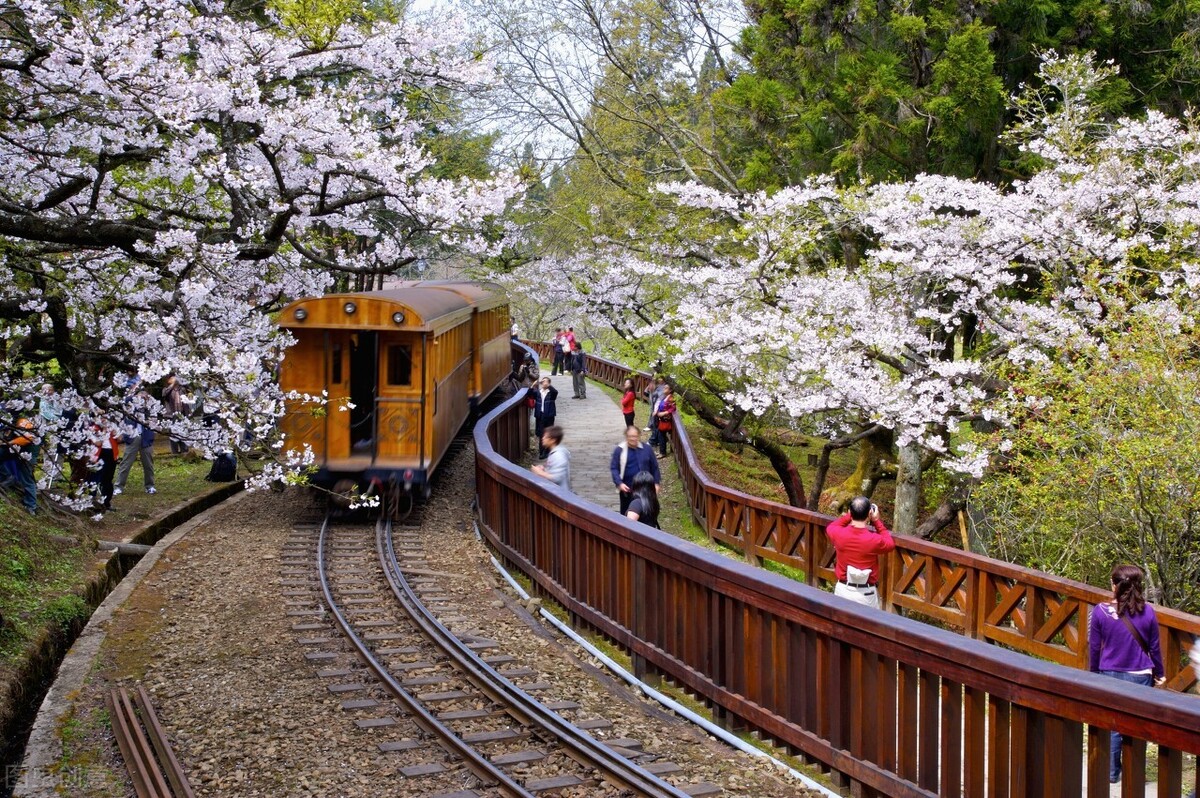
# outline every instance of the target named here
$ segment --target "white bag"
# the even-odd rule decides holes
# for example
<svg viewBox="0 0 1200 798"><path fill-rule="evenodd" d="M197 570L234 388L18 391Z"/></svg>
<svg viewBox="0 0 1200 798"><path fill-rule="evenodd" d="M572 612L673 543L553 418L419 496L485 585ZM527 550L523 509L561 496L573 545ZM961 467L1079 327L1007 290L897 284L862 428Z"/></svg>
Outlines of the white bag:
<svg viewBox="0 0 1200 798"><path fill-rule="evenodd" d="M862 569L848 565L846 571L846 580L847 584L857 587L867 587L873 569Z"/></svg>

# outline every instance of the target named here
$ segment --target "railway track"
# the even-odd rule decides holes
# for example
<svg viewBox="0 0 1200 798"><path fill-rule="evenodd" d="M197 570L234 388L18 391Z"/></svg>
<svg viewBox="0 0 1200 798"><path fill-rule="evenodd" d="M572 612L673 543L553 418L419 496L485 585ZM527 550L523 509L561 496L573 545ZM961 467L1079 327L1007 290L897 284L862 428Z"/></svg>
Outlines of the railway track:
<svg viewBox="0 0 1200 798"><path fill-rule="evenodd" d="M500 651L500 643L471 628L470 620L460 616L438 586L438 574L427 566L419 525L422 507L405 527L394 529L388 520L371 525L330 522L330 518L297 525L284 550L283 575L301 645L343 710L354 715L356 725L380 736L379 750L394 758L394 771L421 794L460 798L485 795L529 796L545 794L588 795L696 796L719 792L706 782L678 788L655 773L681 773L672 762L638 763L639 759L654 759L635 741L598 741L587 732L612 725L602 718L566 720L579 706L570 701L542 702L533 696L550 686L536 681L537 674Z"/></svg>

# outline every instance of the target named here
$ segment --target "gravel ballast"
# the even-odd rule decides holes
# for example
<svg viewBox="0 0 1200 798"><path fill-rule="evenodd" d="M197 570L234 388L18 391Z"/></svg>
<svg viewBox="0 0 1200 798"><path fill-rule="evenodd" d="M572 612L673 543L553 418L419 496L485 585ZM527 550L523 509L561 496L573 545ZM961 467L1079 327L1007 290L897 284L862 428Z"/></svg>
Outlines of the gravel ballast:
<svg viewBox="0 0 1200 798"><path fill-rule="evenodd" d="M315 516L309 497L291 490L284 495L256 494L213 516L168 549L126 603L115 612L92 675L76 700L75 716L64 728L63 773L73 795L132 795L102 712L104 689L140 681L152 695L160 717L198 796L314 796L423 795L419 781L408 781L397 772L401 757L377 750L381 737L357 725L297 642L279 559L294 524ZM484 632L549 687L539 691L538 700L579 702L570 719L606 718L613 726L593 732L599 739L634 739L657 761L678 763L684 771L670 779L681 786L710 781L729 796L804 796L812 794L763 760L732 750L608 676L575 645L542 627L493 569L487 550L475 539L471 523L473 453L468 449L450 461L423 513L421 532L430 569L441 574L436 582L471 628Z"/></svg>

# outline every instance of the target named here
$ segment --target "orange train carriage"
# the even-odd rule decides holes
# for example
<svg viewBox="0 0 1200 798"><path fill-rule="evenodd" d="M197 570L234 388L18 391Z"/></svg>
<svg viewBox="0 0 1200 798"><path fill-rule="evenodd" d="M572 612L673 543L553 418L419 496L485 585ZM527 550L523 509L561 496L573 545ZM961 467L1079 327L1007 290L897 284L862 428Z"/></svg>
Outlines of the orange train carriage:
<svg viewBox="0 0 1200 798"><path fill-rule="evenodd" d="M284 309L278 322L298 340L281 364L280 388L314 396L327 395L325 405L290 399L281 425L290 450L311 446L318 469L313 482L324 487L372 486L394 511L400 496L415 488L427 494L429 479L459 430L476 405L488 397L512 372L508 300L501 288L488 284L447 281L409 282L391 290L323 296L296 301Z"/></svg>

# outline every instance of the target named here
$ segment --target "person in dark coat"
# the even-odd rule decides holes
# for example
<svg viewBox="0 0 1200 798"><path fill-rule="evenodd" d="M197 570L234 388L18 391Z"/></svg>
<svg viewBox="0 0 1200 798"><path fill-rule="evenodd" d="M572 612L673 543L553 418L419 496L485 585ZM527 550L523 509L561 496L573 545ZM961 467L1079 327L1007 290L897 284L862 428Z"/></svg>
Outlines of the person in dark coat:
<svg viewBox="0 0 1200 798"><path fill-rule="evenodd" d="M661 480L660 468L652 446L641 442L639 429L632 425L626 428L625 440L614 449L610 462L610 473L614 484L618 489L620 513L624 515L627 511L632 497L632 487L636 476L641 473L649 473L657 490Z"/></svg>
<svg viewBox="0 0 1200 798"><path fill-rule="evenodd" d="M581 349L575 348L568 357L568 369L572 375L574 393L573 398L580 399L586 399L586 376L587 372L586 363L586 358Z"/></svg>
<svg viewBox="0 0 1200 798"><path fill-rule="evenodd" d="M543 377L539 385L532 388L534 397L535 432L539 442L538 459L545 459L547 452L541 441L542 435L546 428L554 425L556 414L556 400L559 392L552 385L549 377Z"/></svg>

